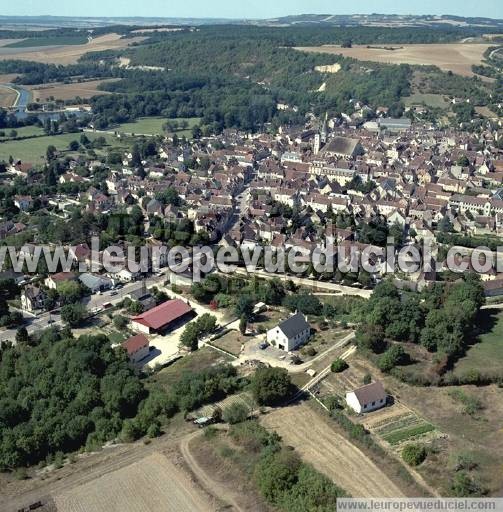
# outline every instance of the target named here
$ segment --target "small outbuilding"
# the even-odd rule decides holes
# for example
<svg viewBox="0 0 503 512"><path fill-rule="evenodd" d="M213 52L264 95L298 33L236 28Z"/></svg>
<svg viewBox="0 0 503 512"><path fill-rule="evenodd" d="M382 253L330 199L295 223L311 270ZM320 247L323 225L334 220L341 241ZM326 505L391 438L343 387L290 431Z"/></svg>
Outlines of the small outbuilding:
<svg viewBox="0 0 503 512"><path fill-rule="evenodd" d="M386 405L387 395L385 390L381 382L377 381L359 388L353 391L346 393L346 402L348 406L358 413L363 413L372 411L383 407Z"/></svg>

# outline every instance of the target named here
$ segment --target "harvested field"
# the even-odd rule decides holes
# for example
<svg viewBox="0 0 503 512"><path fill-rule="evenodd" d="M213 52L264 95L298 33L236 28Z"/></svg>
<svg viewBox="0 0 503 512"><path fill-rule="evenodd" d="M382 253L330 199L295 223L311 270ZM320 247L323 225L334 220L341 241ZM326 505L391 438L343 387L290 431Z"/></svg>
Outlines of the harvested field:
<svg viewBox="0 0 503 512"><path fill-rule="evenodd" d="M311 464L319 471L323 473L353 496L364 497L399 497L405 494L358 448L349 442L334 430L314 411L306 403L275 410L261 418L261 423L269 429L277 431L282 437L285 443L294 447L305 461Z"/></svg>
<svg viewBox="0 0 503 512"><path fill-rule="evenodd" d="M54 499L59 512L122 512L127 511L144 512L206 512L214 509L203 494L195 487L187 476L164 456L159 453L155 453L126 467L105 475L97 479L56 495Z"/></svg>
<svg viewBox="0 0 503 512"><path fill-rule="evenodd" d="M325 53L350 57L360 60L391 64L434 65L445 71L450 71L465 76L475 76L470 66L481 64L484 52L491 45L487 44L466 43L453 43L449 44L415 44L393 45L393 50L382 47L371 48L361 45L356 45L351 48L344 48L329 45L317 47L298 47L297 50L309 52Z"/></svg>
<svg viewBox="0 0 503 512"><path fill-rule="evenodd" d="M88 52L105 50L126 48L130 44L144 40L144 37L137 37L129 39L121 39L121 36L113 33L104 35L93 39L88 44L78 45L55 46L24 48L8 48L4 46L0 47L0 60L17 59L33 61L45 63L64 64L69 64L76 63L81 56Z"/></svg>
<svg viewBox="0 0 503 512"><path fill-rule="evenodd" d="M16 101L17 95L16 91L12 88L0 85L0 107L7 108L13 106L15 101Z"/></svg>
<svg viewBox="0 0 503 512"><path fill-rule="evenodd" d="M96 95L110 94L109 92L97 90L101 84L117 80L115 79L104 79L102 80L96 80L66 84L60 83L44 84L33 86L27 86L26 88L30 90L33 97L33 101L48 101L51 97L55 100L69 100L77 97L88 99Z"/></svg>

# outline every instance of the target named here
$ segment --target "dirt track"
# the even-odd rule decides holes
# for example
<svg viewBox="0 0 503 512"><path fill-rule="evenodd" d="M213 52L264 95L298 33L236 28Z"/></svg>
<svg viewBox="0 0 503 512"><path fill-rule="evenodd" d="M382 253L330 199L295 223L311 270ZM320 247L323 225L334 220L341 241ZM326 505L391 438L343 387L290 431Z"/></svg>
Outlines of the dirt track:
<svg viewBox="0 0 503 512"><path fill-rule="evenodd" d="M208 493L220 501L221 501L232 506L231 510L235 510L239 512L244 512L244 509L237 502L234 495L225 487L221 485L214 479L202 468L200 466L190 449L190 441L202 433L203 432L197 432L182 439L180 443L180 451L185 461L196 478L198 482L204 489Z"/></svg>
<svg viewBox="0 0 503 512"><path fill-rule="evenodd" d="M261 418L261 423L266 427L277 431L281 436L286 444L293 446L298 452L303 460L311 464L319 471L323 473L354 497L400 497L404 496L403 492L359 449L350 443L342 436L330 428L318 414L305 404L301 404L275 410Z"/></svg>

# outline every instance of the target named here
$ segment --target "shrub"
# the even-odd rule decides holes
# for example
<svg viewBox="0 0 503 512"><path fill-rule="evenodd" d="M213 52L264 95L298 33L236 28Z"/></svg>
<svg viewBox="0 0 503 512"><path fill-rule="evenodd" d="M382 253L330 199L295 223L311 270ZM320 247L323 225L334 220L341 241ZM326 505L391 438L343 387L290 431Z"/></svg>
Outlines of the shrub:
<svg viewBox="0 0 503 512"><path fill-rule="evenodd" d="M413 466L417 466L421 464L425 460L427 453L425 447L420 445L414 445L410 444L403 448L402 453L402 458L408 465Z"/></svg>
<svg viewBox="0 0 503 512"><path fill-rule="evenodd" d="M349 366L345 360L338 358L332 362L331 369L332 373L339 373L344 371L349 368Z"/></svg>
<svg viewBox="0 0 503 512"><path fill-rule="evenodd" d="M248 407L244 403L240 402L235 402L231 404L231 405L224 409L222 417L225 422L231 424L231 425L243 422L248 418L249 412Z"/></svg>
<svg viewBox="0 0 503 512"><path fill-rule="evenodd" d="M368 373L364 375L363 380L363 384L366 385L370 384L372 382L372 378L370 373Z"/></svg>

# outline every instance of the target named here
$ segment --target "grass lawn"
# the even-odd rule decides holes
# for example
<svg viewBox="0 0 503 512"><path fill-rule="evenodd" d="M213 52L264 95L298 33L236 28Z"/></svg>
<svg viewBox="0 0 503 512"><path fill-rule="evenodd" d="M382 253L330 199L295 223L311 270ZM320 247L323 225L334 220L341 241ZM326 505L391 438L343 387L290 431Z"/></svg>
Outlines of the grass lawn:
<svg viewBox="0 0 503 512"><path fill-rule="evenodd" d="M203 347L203 348L186 356L160 371L156 373L149 379L149 383L158 384L167 389L175 383L183 372L190 372L195 373L218 364L222 364L230 362L232 358L221 353L209 347Z"/></svg>
<svg viewBox="0 0 503 512"><path fill-rule="evenodd" d="M18 128L11 129L9 128L1 129L0 132L4 132L5 136L0 135L0 141L5 141L14 138L10 136L10 132L14 129L17 133L16 137L32 137L39 136L44 134L43 128L36 126L26 126Z"/></svg>
<svg viewBox="0 0 503 512"><path fill-rule="evenodd" d="M146 118L141 118L134 122L128 123L124 123L113 129L117 131L142 135L159 135L164 133L161 126L171 119L159 117L144 117ZM187 137L191 135L191 129L199 122L200 118L188 118L184 120L188 121L189 128L186 130L177 130L176 134L180 137L183 136ZM180 123L184 119L173 119L172 121Z"/></svg>
<svg viewBox="0 0 503 512"><path fill-rule="evenodd" d="M423 104L429 107L446 108L450 105L443 95L435 94L419 93L415 93L410 96L403 98L405 106L409 106L414 105Z"/></svg>
<svg viewBox="0 0 503 512"><path fill-rule="evenodd" d="M465 356L458 361L454 371L456 375L461 375L473 370L488 374L499 373L503 374L503 311L487 310L482 310L479 315L478 325L483 331L479 338L468 350Z"/></svg>
<svg viewBox="0 0 503 512"><path fill-rule="evenodd" d="M75 140L79 141L81 133L72 133L50 136L39 137L23 140L0 141L0 161L8 161L10 154L15 159L19 159L24 162L28 162L36 164L43 163L48 145L54 145L58 150L62 151L67 150L70 142ZM124 146L124 141L118 141L114 136L97 133L86 133L86 136L91 140L104 136L110 146ZM19 132L23 129L19 129L18 134Z"/></svg>
<svg viewBox="0 0 503 512"><path fill-rule="evenodd" d="M5 46L7 48L16 48L39 47L44 46L67 45L80 45L85 44L89 41L86 36L78 35L73 36L49 37L32 38L24 39L23 40L14 42Z"/></svg>

